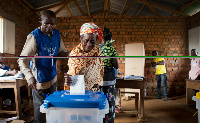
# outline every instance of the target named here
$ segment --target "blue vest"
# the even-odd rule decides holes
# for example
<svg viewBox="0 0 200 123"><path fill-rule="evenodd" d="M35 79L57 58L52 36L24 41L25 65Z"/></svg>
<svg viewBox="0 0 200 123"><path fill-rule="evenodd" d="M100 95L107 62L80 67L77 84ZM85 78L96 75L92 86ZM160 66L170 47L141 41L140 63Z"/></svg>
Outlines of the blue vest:
<svg viewBox="0 0 200 123"><path fill-rule="evenodd" d="M49 37L45 34L39 29L38 28L31 32L34 36L36 40L37 44L38 54L38 56L58 56L59 47L60 43L60 34L58 30L54 29L53 30L53 36L51 37ZM37 68L37 81L40 83L42 83L50 81L54 79L57 74L56 65L56 63L57 59L53 58L39 58L38 57L36 66ZM32 66L31 64L29 65ZM33 62L29 62L31 63Z"/></svg>
<svg viewBox="0 0 200 123"><path fill-rule="evenodd" d="M5 64L3 69L2 67L1 69L9 71L9 67L6 65Z"/></svg>

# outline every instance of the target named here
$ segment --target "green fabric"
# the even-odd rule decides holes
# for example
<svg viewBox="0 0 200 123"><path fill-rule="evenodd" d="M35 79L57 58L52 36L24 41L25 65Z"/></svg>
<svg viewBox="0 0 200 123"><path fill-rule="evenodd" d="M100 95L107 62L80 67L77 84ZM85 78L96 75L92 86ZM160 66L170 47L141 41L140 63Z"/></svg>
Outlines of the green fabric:
<svg viewBox="0 0 200 123"><path fill-rule="evenodd" d="M102 52L102 56L111 56L109 57L117 56L117 54L116 50L113 46L109 45L105 45L101 48L103 49ZM114 62L112 58L103 58L104 64L104 66L113 67L114 67Z"/></svg>

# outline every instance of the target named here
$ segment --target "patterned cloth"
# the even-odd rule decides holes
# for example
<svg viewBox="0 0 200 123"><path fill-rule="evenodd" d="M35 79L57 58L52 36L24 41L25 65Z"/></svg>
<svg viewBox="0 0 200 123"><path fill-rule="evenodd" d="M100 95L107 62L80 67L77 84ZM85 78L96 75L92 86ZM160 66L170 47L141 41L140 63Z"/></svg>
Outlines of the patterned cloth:
<svg viewBox="0 0 200 123"><path fill-rule="evenodd" d="M105 44L104 49L102 52L102 56L111 56L109 57L117 56L117 52L115 48L112 46L106 46ZM105 65L103 66L114 67L114 63L113 58L103 58L104 64Z"/></svg>
<svg viewBox="0 0 200 123"><path fill-rule="evenodd" d="M110 85L112 86L102 86L101 85L100 90L104 92L104 94L108 93L109 108L109 113L104 116L106 117L102 120L104 120L104 123L114 123L115 113L115 85Z"/></svg>
<svg viewBox="0 0 200 123"><path fill-rule="evenodd" d="M103 60L100 58L70 58L68 61L69 71L68 69L68 74L71 75L84 75L85 83L85 89L87 90L91 90L91 89L94 85L95 84L103 85L103 81L104 65ZM81 43L71 51L70 56L101 56L100 46L96 46L89 52L88 53L84 52L82 45L82 43ZM67 85L65 85L65 90L67 89Z"/></svg>
<svg viewBox="0 0 200 123"><path fill-rule="evenodd" d="M103 36L103 34L101 30L101 28L100 28L92 22L88 23L86 23L82 25L80 31L80 35L82 35L88 33L92 33L96 35L98 35L98 39L101 40Z"/></svg>

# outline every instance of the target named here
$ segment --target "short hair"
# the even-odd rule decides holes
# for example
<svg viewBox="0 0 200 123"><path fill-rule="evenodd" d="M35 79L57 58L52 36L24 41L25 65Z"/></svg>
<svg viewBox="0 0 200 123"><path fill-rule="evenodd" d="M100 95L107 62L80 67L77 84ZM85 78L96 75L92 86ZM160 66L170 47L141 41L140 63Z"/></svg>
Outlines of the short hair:
<svg viewBox="0 0 200 123"><path fill-rule="evenodd" d="M49 10L44 10L41 14L41 19L42 17L42 16L46 15L50 15L52 18L56 18L56 15L53 11Z"/></svg>
<svg viewBox="0 0 200 123"><path fill-rule="evenodd" d="M113 39L112 38L112 34L110 30L105 27L104 26L103 33L103 37L105 41Z"/></svg>
<svg viewBox="0 0 200 123"><path fill-rule="evenodd" d="M197 49L192 49L191 51L197 52Z"/></svg>
<svg viewBox="0 0 200 123"><path fill-rule="evenodd" d="M152 53L159 52L155 50L153 51L152 52Z"/></svg>

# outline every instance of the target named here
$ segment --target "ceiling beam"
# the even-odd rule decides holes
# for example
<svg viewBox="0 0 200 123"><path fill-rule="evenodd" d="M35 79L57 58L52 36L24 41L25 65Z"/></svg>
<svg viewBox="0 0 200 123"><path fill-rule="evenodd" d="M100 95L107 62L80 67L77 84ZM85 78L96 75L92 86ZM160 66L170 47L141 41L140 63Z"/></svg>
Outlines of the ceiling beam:
<svg viewBox="0 0 200 123"><path fill-rule="evenodd" d="M70 16L71 18L71 14L67 5L66 8L68 12L68 13Z"/></svg>
<svg viewBox="0 0 200 123"><path fill-rule="evenodd" d="M110 15L118 15L118 14L111 12L110 11Z"/></svg>
<svg viewBox="0 0 200 123"><path fill-rule="evenodd" d="M188 16L187 14L180 12L176 10L171 9L157 4L150 2L149 3L150 5L157 8L167 11L169 11L169 12L177 14L177 15ZM137 1L145 4L143 0L137 0Z"/></svg>
<svg viewBox="0 0 200 123"><path fill-rule="evenodd" d="M106 13L106 12L103 11L103 12L96 13L91 15L91 16L95 16Z"/></svg>
<svg viewBox="0 0 200 123"><path fill-rule="evenodd" d="M136 1L137 0L133 0L132 2L128 7L122 14L123 15L125 15L128 11L134 4Z"/></svg>
<svg viewBox="0 0 200 123"><path fill-rule="evenodd" d="M67 0L69 1L65 2L66 3L62 6L56 11L55 12L56 15L68 5L74 0Z"/></svg>
<svg viewBox="0 0 200 123"><path fill-rule="evenodd" d="M145 0L144 1L144 2L147 6L156 16L160 16L154 8Z"/></svg>
<svg viewBox="0 0 200 123"><path fill-rule="evenodd" d="M104 0L104 7L103 12L103 16L107 14L107 8L108 0Z"/></svg>
<svg viewBox="0 0 200 123"><path fill-rule="evenodd" d="M110 0L108 0L108 15L110 15Z"/></svg>
<svg viewBox="0 0 200 123"><path fill-rule="evenodd" d="M66 2L67 1L63 1L49 6L48 6L37 9L35 9L35 12L39 12L45 10L52 8L54 8L58 6L64 5Z"/></svg>
<svg viewBox="0 0 200 123"><path fill-rule="evenodd" d="M23 2L33 10L36 8L34 7L29 3L25 0L22 0Z"/></svg>
<svg viewBox="0 0 200 123"><path fill-rule="evenodd" d="M136 14L136 16L138 16L140 12L141 12L145 5L146 4L143 4Z"/></svg>
<svg viewBox="0 0 200 123"><path fill-rule="evenodd" d="M90 16L90 13L89 4L88 0L86 0L87 9L88 13L88 16Z"/></svg>
<svg viewBox="0 0 200 123"><path fill-rule="evenodd" d="M25 0L22 0L23 3L33 11L33 13L34 13L39 17L40 17L40 13L34 11L35 9L35 7L34 7L29 3Z"/></svg>
<svg viewBox="0 0 200 123"><path fill-rule="evenodd" d="M107 9L108 0L104 0L104 13Z"/></svg>
<svg viewBox="0 0 200 123"><path fill-rule="evenodd" d="M193 0L189 2L186 2L183 6L178 9L178 11L182 11L183 10L189 6L199 0ZM173 14L171 16L175 14L173 12Z"/></svg>
<svg viewBox="0 0 200 123"><path fill-rule="evenodd" d="M188 2L181 7L180 6L179 11L182 11L183 10L195 2L199 0L193 0L190 2Z"/></svg>
<svg viewBox="0 0 200 123"><path fill-rule="evenodd" d="M79 10L82 14L84 17L85 15L85 13L84 12L79 5L77 1L78 0L73 0L73 1Z"/></svg>
<svg viewBox="0 0 200 123"><path fill-rule="evenodd" d="M126 0L121 11L120 15L121 15L126 5L127 1L128 0Z"/></svg>

